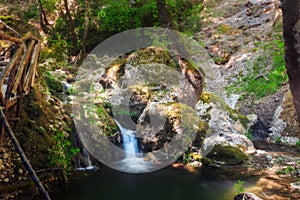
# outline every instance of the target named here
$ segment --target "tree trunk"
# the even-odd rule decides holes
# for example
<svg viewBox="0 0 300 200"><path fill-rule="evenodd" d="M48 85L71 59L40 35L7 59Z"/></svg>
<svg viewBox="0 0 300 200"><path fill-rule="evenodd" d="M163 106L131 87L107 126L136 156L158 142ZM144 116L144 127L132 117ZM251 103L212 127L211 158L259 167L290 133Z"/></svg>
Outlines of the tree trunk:
<svg viewBox="0 0 300 200"><path fill-rule="evenodd" d="M48 34L49 30L47 26L48 24L49 26L49 23L46 17L46 15L43 9L43 6L41 0L36 0L37 5L38 3L39 13L39 19L41 28L45 34Z"/></svg>
<svg viewBox="0 0 300 200"><path fill-rule="evenodd" d="M89 4L89 0L85 0L84 5L85 16L84 23L84 29L82 38L81 49L80 64L83 61L86 55L87 51L87 40L89 25L90 18L89 17L90 11Z"/></svg>
<svg viewBox="0 0 300 200"><path fill-rule="evenodd" d="M66 17L70 27L69 26L70 34L71 38L73 47L72 50L71 55L75 54L75 50L77 49L77 35L75 29L75 24L70 12L68 2L68 0L64 0L64 5L66 13Z"/></svg>
<svg viewBox="0 0 300 200"><path fill-rule="evenodd" d="M282 5L281 5L283 17L283 35L285 43L285 57L287 74L289 78L289 83L291 92L293 97L293 101L299 123L300 121L300 4L299 0L282 0ZM299 125L300 127L300 122Z"/></svg>

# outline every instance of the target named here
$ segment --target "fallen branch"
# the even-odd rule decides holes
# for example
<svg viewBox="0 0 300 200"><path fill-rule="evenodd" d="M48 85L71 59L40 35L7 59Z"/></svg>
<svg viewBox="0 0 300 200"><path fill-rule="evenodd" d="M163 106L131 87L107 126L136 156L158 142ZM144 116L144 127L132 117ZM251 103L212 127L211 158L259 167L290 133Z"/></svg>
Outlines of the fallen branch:
<svg viewBox="0 0 300 200"><path fill-rule="evenodd" d="M0 23L4 25L6 28L10 30L14 33L20 37L21 37L21 34L20 34L15 30L11 27L1 20L0 19Z"/></svg>
<svg viewBox="0 0 300 200"><path fill-rule="evenodd" d="M0 108L0 118L4 127L8 133L8 135L10 139L15 147L24 165L35 184L38 189L39 192L43 198L43 199L48 200L50 200L51 199L48 193L45 189L43 185L36 174L36 173L32 167L29 160L27 158L19 143L12 130L9 124L3 111L3 108Z"/></svg>

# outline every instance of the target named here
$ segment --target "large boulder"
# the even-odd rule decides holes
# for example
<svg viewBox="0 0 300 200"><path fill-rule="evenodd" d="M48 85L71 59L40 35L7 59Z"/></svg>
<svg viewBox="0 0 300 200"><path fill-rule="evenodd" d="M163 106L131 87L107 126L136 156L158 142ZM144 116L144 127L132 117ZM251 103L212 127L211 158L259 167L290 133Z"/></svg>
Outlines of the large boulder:
<svg viewBox="0 0 300 200"><path fill-rule="evenodd" d="M231 108L221 99L216 95L204 92L201 96L199 101L196 106L196 109L201 119L208 123L210 129L208 134L204 141L202 148L202 154L205 155L210 152L215 145L229 146L240 149L243 153L254 153L255 149L253 144L251 140L247 138L246 134L249 130L251 126L257 120L255 115L244 116L235 110Z"/></svg>

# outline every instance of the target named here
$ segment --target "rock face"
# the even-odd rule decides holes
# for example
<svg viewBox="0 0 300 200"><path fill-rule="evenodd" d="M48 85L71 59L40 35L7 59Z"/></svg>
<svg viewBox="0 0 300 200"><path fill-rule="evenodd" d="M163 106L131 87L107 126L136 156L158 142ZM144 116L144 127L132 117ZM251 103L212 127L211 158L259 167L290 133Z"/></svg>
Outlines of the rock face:
<svg viewBox="0 0 300 200"><path fill-rule="evenodd" d="M270 132L269 137L270 141L275 142L281 142L287 144L294 145L299 141L300 135L300 131L298 123L296 119L295 109L293 104L292 97L292 96L289 90L285 95L283 101L280 106L276 109L272 123L272 127L270 128L271 134Z"/></svg>
<svg viewBox="0 0 300 200"><path fill-rule="evenodd" d="M237 148L246 153L254 153L255 149L253 143L245 136L253 122L254 124L256 119L255 115L246 116L242 115L235 110L231 108L223 101L218 97L216 95L204 92L196 106L196 109L200 118L207 122L209 126L209 135L205 138L202 150L202 154L205 155L210 152L212 148L216 145L229 146Z"/></svg>

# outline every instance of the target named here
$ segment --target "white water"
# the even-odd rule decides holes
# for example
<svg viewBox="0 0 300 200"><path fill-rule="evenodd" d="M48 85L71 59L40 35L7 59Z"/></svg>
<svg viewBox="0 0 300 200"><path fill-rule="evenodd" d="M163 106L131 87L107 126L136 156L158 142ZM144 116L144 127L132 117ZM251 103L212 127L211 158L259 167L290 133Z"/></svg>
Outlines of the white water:
<svg viewBox="0 0 300 200"><path fill-rule="evenodd" d="M86 148L83 147L82 149L82 153L84 157L85 161L85 167L81 167L80 160L78 164L79 164L79 167L75 169L77 170L75 171L96 171L100 168L98 167L94 165L93 165L91 160L90 155Z"/></svg>
<svg viewBox="0 0 300 200"><path fill-rule="evenodd" d="M136 131L130 130L125 128L117 121L115 121L119 128L121 133L121 135L123 142L123 146L125 153L125 158L117 163L118 167L121 171L124 171L132 173L139 173L146 172L152 167L152 163L146 162L145 162L143 157L140 154L138 146L137 138L135 137L136 133Z"/></svg>
<svg viewBox="0 0 300 200"><path fill-rule="evenodd" d="M136 158L139 151L136 136L135 138L136 131L130 130L123 127L120 123L116 121L117 124L121 132L121 134L123 142L123 146L126 156L126 158Z"/></svg>

